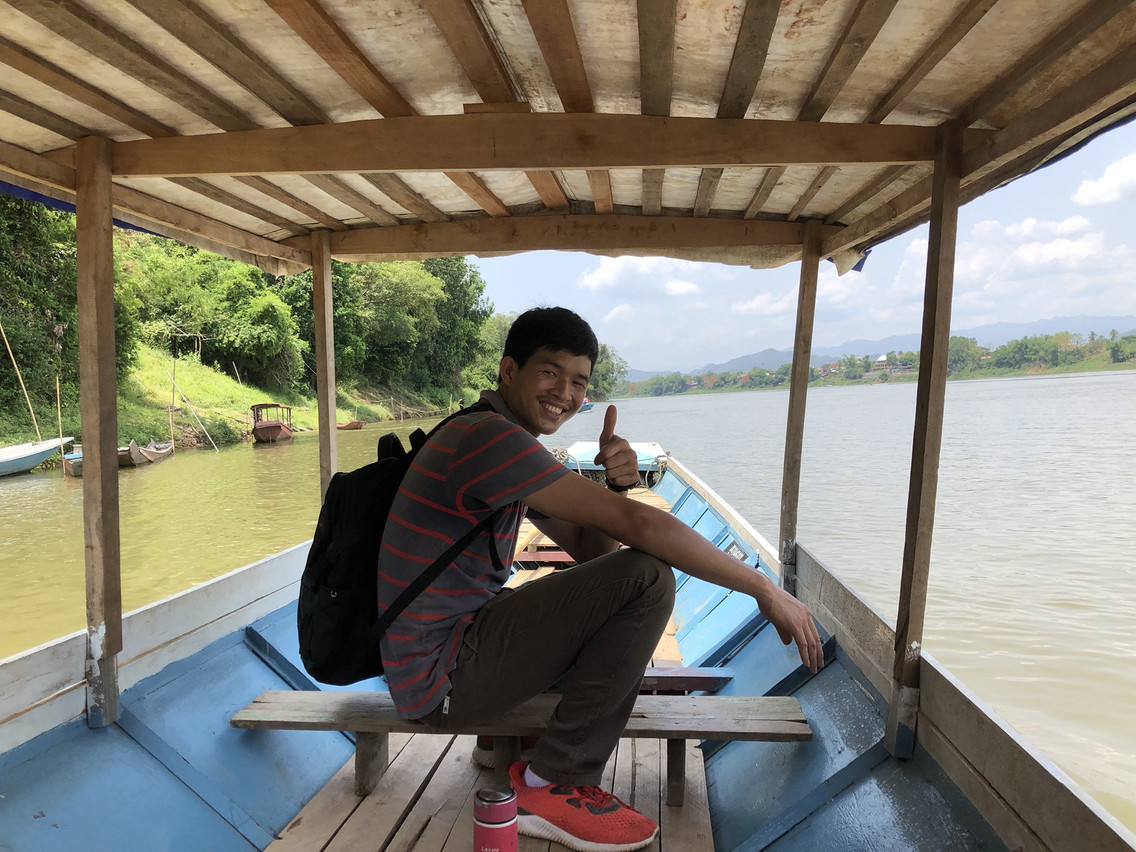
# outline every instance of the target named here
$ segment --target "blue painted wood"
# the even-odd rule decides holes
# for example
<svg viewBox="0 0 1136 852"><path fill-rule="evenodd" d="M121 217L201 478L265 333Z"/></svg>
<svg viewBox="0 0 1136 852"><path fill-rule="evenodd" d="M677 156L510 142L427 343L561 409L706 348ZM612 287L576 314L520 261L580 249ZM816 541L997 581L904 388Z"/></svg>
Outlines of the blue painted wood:
<svg viewBox="0 0 1136 852"><path fill-rule="evenodd" d="M319 683L307 673L300 658L296 620L297 603L293 602L255 621L245 632L245 642L259 656L285 679L293 688L309 690L320 689L327 691L352 690L389 691L384 677L369 679L347 686L330 685Z"/></svg>
<svg viewBox="0 0 1136 852"><path fill-rule="evenodd" d="M676 506L685 494L690 491L690 487L672 471L668 469L661 479L653 486L652 490L664 499L672 508Z"/></svg>
<svg viewBox="0 0 1136 852"><path fill-rule="evenodd" d="M126 708L120 706L118 725L124 731L213 809L229 824L235 828L258 849L265 849L274 839L274 835L261 826L227 795L223 788L193 766Z"/></svg>
<svg viewBox="0 0 1136 852"><path fill-rule="evenodd" d="M839 662L832 663L795 693L814 732L813 741L796 743L767 743L731 742L706 759L708 791L716 849L733 850L786 812L796 813L832 777L877 746L883 739L885 720ZM719 692L723 694L761 694L765 690L746 688L755 679L750 667L760 662L753 657L783 647L772 628L768 626L734 658L735 678ZM767 687L782 679L767 666L761 678Z"/></svg>
<svg viewBox="0 0 1136 852"><path fill-rule="evenodd" d="M682 634L678 640L684 664L693 666L716 665L718 662L707 662L707 657L723 644L724 638L732 637L759 612L754 598L733 591L722 600L700 621Z"/></svg>
<svg viewBox="0 0 1136 852"><path fill-rule="evenodd" d="M7 852L75 852L79 850L165 850L169 852L250 852L257 848L118 727L111 726L93 730L80 719L31 741L6 754L0 767L0 847Z"/></svg>
<svg viewBox="0 0 1136 852"><path fill-rule="evenodd" d="M191 667L176 678L155 684L147 681L123 695L123 704L140 722L202 776L212 780L221 794L271 834L278 833L354 752L351 743L339 733L236 730L229 725L230 717L264 690L287 688L287 684L244 645L239 631L220 644L219 653L211 646L190 659Z"/></svg>
<svg viewBox="0 0 1136 852"><path fill-rule="evenodd" d="M928 778L916 762L889 759L876 766L870 774L851 785L801 823L768 846L744 845L742 849L767 849L773 852L872 852L882 849L911 850L915 852L942 852L946 850L984 850L988 852L1005 852L1006 847L982 821L968 802L952 802L942 794L937 781Z"/></svg>
<svg viewBox="0 0 1136 852"><path fill-rule="evenodd" d="M673 620L678 634L682 634L711 610L727 595L727 589L694 577L689 577L676 592Z"/></svg>
<svg viewBox="0 0 1136 852"><path fill-rule="evenodd" d="M804 822L811 814L849 787L861 781L878 765L888 758L888 752L881 741L863 753L858 755L825 779L816 787L798 798L782 811L755 831L745 842L735 848L735 852L758 852L766 849L794 827ZM836 838L828 838L830 842Z"/></svg>

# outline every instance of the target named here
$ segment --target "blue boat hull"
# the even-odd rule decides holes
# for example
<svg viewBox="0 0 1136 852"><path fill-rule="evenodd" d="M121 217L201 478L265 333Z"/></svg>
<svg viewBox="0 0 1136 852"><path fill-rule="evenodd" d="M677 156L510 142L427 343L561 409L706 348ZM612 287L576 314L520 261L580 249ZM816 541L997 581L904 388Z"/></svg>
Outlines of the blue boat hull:
<svg viewBox="0 0 1136 852"><path fill-rule="evenodd" d="M60 450L61 442L57 440L48 440L28 443L0 449L0 476L22 473L29 471L41 464ZM64 443L70 442L74 439L69 437L64 439Z"/></svg>

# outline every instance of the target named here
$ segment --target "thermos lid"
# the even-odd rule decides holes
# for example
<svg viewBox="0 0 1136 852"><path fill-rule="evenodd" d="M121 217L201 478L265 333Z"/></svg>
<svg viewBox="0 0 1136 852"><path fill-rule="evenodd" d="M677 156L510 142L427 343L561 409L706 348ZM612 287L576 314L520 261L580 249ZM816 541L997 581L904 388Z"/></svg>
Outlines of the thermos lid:
<svg viewBox="0 0 1136 852"><path fill-rule="evenodd" d="M488 786L480 789L477 793L477 798L482 801L488 804L495 804L507 802L515 796L514 792L510 787L504 786Z"/></svg>

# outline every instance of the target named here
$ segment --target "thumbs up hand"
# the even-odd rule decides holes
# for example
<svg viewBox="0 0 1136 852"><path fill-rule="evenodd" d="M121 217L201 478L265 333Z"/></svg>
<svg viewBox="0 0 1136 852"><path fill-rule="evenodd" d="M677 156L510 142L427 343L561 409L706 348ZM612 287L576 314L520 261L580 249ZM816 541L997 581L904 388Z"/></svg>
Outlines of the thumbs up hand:
<svg viewBox="0 0 1136 852"><path fill-rule="evenodd" d="M626 440L615 434L617 411L615 405L609 405L605 411L603 427L599 439L599 451L594 459L594 463L603 466L608 483L619 487L615 490L627 490L639 482L637 454Z"/></svg>

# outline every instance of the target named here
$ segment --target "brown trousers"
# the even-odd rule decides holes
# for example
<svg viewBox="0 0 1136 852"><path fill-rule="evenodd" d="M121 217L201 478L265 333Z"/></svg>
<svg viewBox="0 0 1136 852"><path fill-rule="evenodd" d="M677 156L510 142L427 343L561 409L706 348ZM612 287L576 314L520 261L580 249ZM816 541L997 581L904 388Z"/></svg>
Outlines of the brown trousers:
<svg viewBox="0 0 1136 852"><path fill-rule="evenodd" d="M536 749L531 769L546 780L565 785L597 785L633 709L642 677L672 612L675 590L674 573L668 565L640 551L623 549L513 589L504 590L482 609L467 630L455 667L450 673L449 701L422 720L439 731L487 721L554 686L562 696Z"/></svg>

